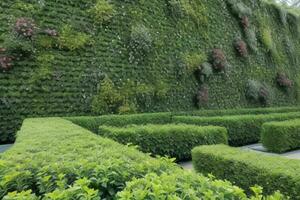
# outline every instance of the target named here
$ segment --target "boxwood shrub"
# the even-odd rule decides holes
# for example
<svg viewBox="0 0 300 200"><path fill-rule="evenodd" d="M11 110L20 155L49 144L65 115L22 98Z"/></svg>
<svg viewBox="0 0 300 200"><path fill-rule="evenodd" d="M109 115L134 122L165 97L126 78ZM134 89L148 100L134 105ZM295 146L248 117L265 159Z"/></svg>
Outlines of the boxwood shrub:
<svg viewBox="0 0 300 200"><path fill-rule="evenodd" d="M155 155L167 156L176 158L177 161L186 160L191 158L191 150L195 147L200 145L209 144L228 144L227 134L227 130L222 127L215 127L211 126L201 127L193 125L189 125L181 124L177 125L173 124L168 124L166 125L136 125L124 127L122 128L118 127L100 126L98 133L102 136L110 138L114 140L123 144L131 143L135 145L138 145L140 150L144 152L151 153Z"/></svg>
<svg viewBox="0 0 300 200"><path fill-rule="evenodd" d="M30 191L40 197L49 197L50 200L55 199L79 199L70 197L76 192L83 196L89 191L94 194L97 190L98 199L112 199L118 191L125 187L125 183L135 177L143 177L149 172L161 174L160 173L166 171L171 171L178 168L175 164L164 158L163 160L151 158L151 157L138 151L134 148L125 146L108 139L96 135L87 130L61 118L47 118L43 119L26 119L21 129L18 133L16 142L12 148L3 154L1 154L0 161L0 200L10 192L22 192ZM90 197L85 199L94 199Z"/></svg>
<svg viewBox="0 0 300 200"><path fill-rule="evenodd" d="M280 121L284 120L293 119L300 117L300 112L293 112L289 113L277 113L262 115L264 114L256 115L235 115L231 116L211 117L182 116L176 116L173 118L173 122L179 123L194 124L204 126L208 125L221 126L227 128L228 134L229 144L235 146L240 146L253 143L258 142L260 138L260 133L262 124L266 122L275 121Z"/></svg>
<svg viewBox="0 0 300 200"><path fill-rule="evenodd" d="M265 147L270 151L278 153L282 153L286 151L298 148L300 148L300 119L294 119L296 120L291 120L280 122L271 122L263 124L261 134L261 141L264 147Z"/></svg>
<svg viewBox="0 0 300 200"><path fill-rule="evenodd" d="M94 117L87 116L79 117L72 117L66 118L74 123L83 127L95 133L97 133L100 125L114 126L121 127L134 124L138 125L151 124L164 124L171 123L172 115L171 113L143 113L145 114L141 114L119 115L106 115Z"/></svg>
<svg viewBox="0 0 300 200"><path fill-rule="evenodd" d="M300 198L300 161L277 156L272 156L248 150L226 146L226 145L205 145L194 148L192 152L193 164L196 171L205 174L212 174L220 179L225 179L241 187L249 192L249 187L257 184L263 187L266 194L270 194L276 190L280 190L284 194L296 200Z"/></svg>

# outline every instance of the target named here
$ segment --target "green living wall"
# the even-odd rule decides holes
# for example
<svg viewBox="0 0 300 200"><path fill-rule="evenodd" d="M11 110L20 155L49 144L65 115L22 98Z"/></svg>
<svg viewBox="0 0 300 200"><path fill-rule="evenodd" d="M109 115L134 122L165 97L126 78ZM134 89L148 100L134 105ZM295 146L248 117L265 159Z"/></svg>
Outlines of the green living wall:
<svg viewBox="0 0 300 200"><path fill-rule="evenodd" d="M299 74L298 63L300 30L298 18L275 6L256 0L123 0L93 0L89 1L79 0L0 0L0 143L13 141L15 132L24 117L42 116L83 115L113 113L147 112L177 110L192 110L197 108L224 108L293 105L297 103L297 81Z"/></svg>

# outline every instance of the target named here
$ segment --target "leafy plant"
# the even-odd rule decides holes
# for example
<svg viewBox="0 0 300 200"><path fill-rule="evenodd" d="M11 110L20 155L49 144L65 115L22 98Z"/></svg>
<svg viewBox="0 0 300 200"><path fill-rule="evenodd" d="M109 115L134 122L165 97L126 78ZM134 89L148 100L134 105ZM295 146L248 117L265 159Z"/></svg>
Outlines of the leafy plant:
<svg viewBox="0 0 300 200"><path fill-rule="evenodd" d="M36 200L40 199L35 195L31 193L33 192L30 190L26 190L28 191L15 192L17 191L9 193L4 197L3 196L3 200Z"/></svg>
<svg viewBox="0 0 300 200"><path fill-rule="evenodd" d="M222 49L221 49L215 48L217 49L213 49L212 54L212 64L213 68L217 71L225 71L227 69L228 65L226 57Z"/></svg>
<svg viewBox="0 0 300 200"><path fill-rule="evenodd" d="M25 18L21 17L23 18L18 18L15 24L15 25L14 29L16 33L20 36L22 36L26 38L31 38L35 33L37 27L32 19Z"/></svg>
<svg viewBox="0 0 300 200"><path fill-rule="evenodd" d="M245 35L247 43L249 47L252 51L253 52L257 53L256 52L258 51L258 47L256 46L258 46L257 41L256 33L254 28L247 28L245 31Z"/></svg>
<svg viewBox="0 0 300 200"><path fill-rule="evenodd" d="M198 78L202 84L203 83L205 82L206 79L207 81L209 78L213 73L213 69L211 64L207 62L204 62L198 69L197 74Z"/></svg>
<svg viewBox="0 0 300 200"><path fill-rule="evenodd" d="M198 91L197 96L196 95L197 104L199 108L207 106L207 105L209 101L209 89L207 85L202 85Z"/></svg>
<svg viewBox="0 0 300 200"><path fill-rule="evenodd" d="M227 3L230 7L233 14L240 18L244 17L245 16L250 16L252 13L251 9L248 7L242 2L238 0L228 0L226 1Z"/></svg>
<svg viewBox="0 0 300 200"><path fill-rule="evenodd" d="M139 24L132 27L131 34L130 44L131 50L130 60L140 60L149 53L150 53L151 50L153 45L153 39L149 29L142 24Z"/></svg>
<svg viewBox="0 0 300 200"><path fill-rule="evenodd" d="M289 79L285 73L280 72L278 73L277 74L277 75L276 79L277 83L280 87L287 88L291 88L293 84L293 81Z"/></svg>
<svg viewBox="0 0 300 200"><path fill-rule="evenodd" d="M64 25L61 30L58 39L59 47L62 49L72 50L76 50L82 48L91 42L91 36L81 32L76 32L71 25Z"/></svg>
<svg viewBox="0 0 300 200"><path fill-rule="evenodd" d="M101 82L99 90L97 95L93 98L92 107L92 111L97 114L117 113L118 109L122 104L123 98L116 89L115 86L111 80L107 77L105 77Z"/></svg>
<svg viewBox="0 0 300 200"><path fill-rule="evenodd" d="M234 43L234 46L237 51L241 57L246 57L248 56L248 52L247 45L241 38L237 38Z"/></svg>
<svg viewBox="0 0 300 200"><path fill-rule="evenodd" d="M20 37L14 34L3 35L4 39L3 46L6 50L6 54L9 55L13 57L17 60L19 60L23 58L27 58L31 56L36 52L36 48L34 46L33 41L23 37Z"/></svg>
<svg viewBox="0 0 300 200"><path fill-rule="evenodd" d="M246 97L250 100L257 103L261 103L261 104L265 105L269 104L272 100L273 96L271 89L266 83L262 83L258 81L254 80L248 80L248 82L246 88Z"/></svg>
<svg viewBox="0 0 300 200"><path fill-rule="evenodd" d="M109 2L106 0L97 0L95 5L91 8L88 11L88 12L94 20L95 22L102 23L109 21L115 14L116 12L113 5Z"/></svg>
<svg viewBox="0 0 300 200"><path fill-rule="evenodd" d="M169 0L167 1L170 11L171 15L176 19L180 18L184 16L184 12L181 2L181 0Z"/></svg>
<svg viewBox="0 0 300 200"><path fill-rule="evenodd" d="M13 58L9 56L5 55L6 49L4 48L0 48L0 67L3 71L7 71L12 68L13 65L12 60L13 62Z"/></svg>
<svg viewBox="0 0 300 200"><path fill-rule="evenodd" d="M203 53L188 53L183 56L183 58L188 72L191 73L196 71L201 65L202 64L206 61L207 61L207 56Z"/></svg>

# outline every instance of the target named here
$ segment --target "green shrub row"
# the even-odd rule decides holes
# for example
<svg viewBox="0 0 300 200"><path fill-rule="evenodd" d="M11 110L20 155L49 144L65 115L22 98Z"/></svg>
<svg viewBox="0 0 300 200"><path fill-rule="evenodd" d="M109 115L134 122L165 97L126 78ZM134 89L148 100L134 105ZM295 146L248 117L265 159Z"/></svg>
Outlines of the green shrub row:
<svg viewBox="0 0 300 200"><path fill-rule="evenodd" d="M278 153L282 153L289 150L295 149L300 147L300 119L294 119L296 120L292 120L280 122L271 122L263 124L261 134L261 141L264 147L265 147L270 151Z"/></svg>
<svg viewBox="0 0 300 200"><path fill-rule="evenodd" d="M191 158L191 150L195 147L200 145L219 144L228 144L227 131L224 127L212 127L214 126L201 127L193 125L189 125L181 124L178 125L170 124L167 125L146 125L140 126L134 125L121 128L117 127L101 126L99 127L99 131L98 133L102 136L107 137L116 141L123 144L130 144L138 145L140 150L147 153L151 153L155 155L167 156L176 158L177 161L187 160Z"/></svg>
<svg viewBox="0 0 300 200"><path fill-rule="evenodd" d="M217 126L221 126L227 128L229 141L229 144L235 146L240 146L253 143L258 142L260 138L261 127L263 123L273 121L279 121L298 118L300 117L300 112L292 112L290 113L277 113L262 115L263 114L257 115L235 115L231 116L211 117L206 117L184 116L177 116L173 117L173 122L178 123L182 123L199 125L204 126L210 125Z"/></svg>
<svg viewBox="0 0 300 200"><path fill-rule="evenodd" d="M168 159L155 159L138 151L134 148L125 146L93 134L87 130L73 124L69 121L59 118L46 118L42 119L26 119L19 133L15 144L11 149L0 156L0 198L6 200L55 200L78 199L100 200L123 199L192 199L208 197L204 199L223 199L224 197L232 199L248 199L242 190L228 182L206 178L201 175L183 171ZM270 197L265 198L280 200L284 198L279 192ZM252 200L263 199L256 193Z"/></svg>
<svg viewBox="0 0 300 200"><path fill-rule="evenodd" d="M268 108L250 108L230 109L225 109L205 110L201 110L185 112L177 112L176 115L180 115L197 116L216 116L235 115L254 114L263 114L280 113L293 112L300 111L300 107L270 107Z"/></svg>
<svg viewBox="0 0 300 200"><path fill-rule="evenodd" d="M112 199L118 191L125 187L125 183L135 177L143 177L149 172L156 173L160 173L164 171L171 171L178 168L171 161L155 159L142 153L131 147L126 147L111 140L100 137L94 134L89 131L61 118L47 118L43 119L26 119L23 124L13 148L12 148L0 156L0 200L10 192L30 191L40 197L50 197L44 199L79 199L70 197L76 189L89 190L93 193L97 192L98 198L105 199ZM89 191L76 191L82 196ZM82 199L94 199L90 197Z"/></svg>
<svg viewBox="0 0 300 200"><path fill-rule="evenodd" d="M143 114L119 115L106 115L95 117L72 117L66 118L74 123L83 127L95 133L97 133L100 125L114 126L121 127L133 124L139 125L150 124L164 124L171 123L172 118L172 114L170 113L145 113Z"/></svg>
<svg viewBox="0 0 300 200"><path fill-rule="evenodd" d="M257 184L263 187L266 194L269 194L277 190L290 197L295 200L300 199L300 175L299 161L276 156L265 155L261 153L252 152L248 150L230 147L223 145L212 145L208 146L200 146L195 148L192 152L193 164L196 171L205 174L213 174L216 178L225 179L241 187L249 192L248 188Z"/></svg>

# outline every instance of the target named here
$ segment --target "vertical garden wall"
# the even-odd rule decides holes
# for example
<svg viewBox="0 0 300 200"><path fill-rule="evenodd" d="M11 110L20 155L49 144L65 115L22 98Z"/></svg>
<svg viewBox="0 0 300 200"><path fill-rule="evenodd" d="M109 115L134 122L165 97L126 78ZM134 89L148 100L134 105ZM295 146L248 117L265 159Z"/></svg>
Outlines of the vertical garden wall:
<svg viewBox="0 0 300 200"><path fill-rule="evenodd" d="M1 0L0 6L0 143L14 141L14 134L23 118L30 116L85 115L96 114L163 111L174 110L190 110L200 108L223 108L291 105L296 104L300 71L299 66L300 30L298 18L275 6L256 0L137 0L131 1L111 0L92 0L87 2L82 0L49 0L45 1L25 0Z"/></svg>

